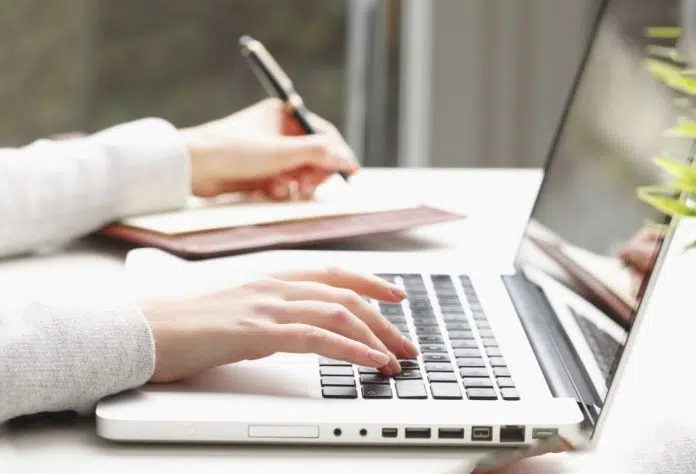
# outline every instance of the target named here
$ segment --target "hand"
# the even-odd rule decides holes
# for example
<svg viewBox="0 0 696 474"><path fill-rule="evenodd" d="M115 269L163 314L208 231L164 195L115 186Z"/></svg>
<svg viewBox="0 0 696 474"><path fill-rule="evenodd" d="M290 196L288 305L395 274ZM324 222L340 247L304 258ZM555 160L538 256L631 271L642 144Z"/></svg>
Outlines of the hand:
<svg viewBox="0 0 696 474"><path fill-rule="evenodd" d="M663 238L663 232L655 228L649 227L640 230L631 240L619 253L619 257L630 269L635 278L639 281L640 290L638 292L638 298L642 295L644 289L643 287L649 272L651 271L658 248Z"/></svg>
<svg viewBox="0 0 696 474"><path fill-rule="evenodd" d="M191 156L192 183L192 193L202 197L210 197L224 193L236 192L257 193L276 199L284 200L298 196L304 198L310 197L318 185L334 172L341 171L351 174L358 169L357 160L347 144L333 125L316 116L309 117L318 132L307 136L293 117L286 113L281 101L269 98L225 118L181 131Z"/></svg>
<svg viewBox="0 0 696 474"><path fill-rule="evenodd" d="M385 375L394 375L401 370L396 358L416 358L418 349L362 298L366 296L390 303L398 303L406 297L403 290L381 279L337 270L314 270L284 273L219 292L183 301L154 302L144 305L144 313L151 327L156 343L156 367L151 382L167 382L182 379L207 369L244 360L260 359L278 352L297 353L313 353L363 366L381 369Z"/></svg>

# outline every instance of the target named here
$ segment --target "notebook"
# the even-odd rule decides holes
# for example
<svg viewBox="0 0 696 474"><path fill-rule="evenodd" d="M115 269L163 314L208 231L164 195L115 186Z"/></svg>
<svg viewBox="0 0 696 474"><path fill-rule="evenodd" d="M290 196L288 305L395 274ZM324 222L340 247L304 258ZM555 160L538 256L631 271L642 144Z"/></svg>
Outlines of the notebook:
<svg viewBox="0 0 696 474"><path fill-rule="evenodd" d="M384 190L353 186L337 177L329 180L320 187L312 199L301 201L281 202L264 199L250 199L231 194L211 199L189 198L185 208L170 212L130 217L108 226L101 231L100 235L138 245L159 248L188 259L208 258L245 252L284 248L298 248L352 237L405 230L419 226L460 219L464 216L425 205L417 200L388 194Z"/></svg>

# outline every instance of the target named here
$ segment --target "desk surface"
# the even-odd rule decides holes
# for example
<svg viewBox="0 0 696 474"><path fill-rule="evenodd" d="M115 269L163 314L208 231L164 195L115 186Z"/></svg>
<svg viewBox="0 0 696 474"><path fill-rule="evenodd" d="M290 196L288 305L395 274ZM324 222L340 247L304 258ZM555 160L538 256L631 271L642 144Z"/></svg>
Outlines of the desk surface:
<svg viewBox="0 0 696 474"><path fill-rule="evenodd" d="M13 429L6 431L0 439L0 472L29 472L68 468L72 472L122 473L134 468L136 472L171 473L194 469L209 473L294 471L344 473L367 472L432 473L457 472L475 452L458 449L402 449L240 446L189 446L114 444L96 437L93 420L85 420L69 426ZM512 259L527 216L531 208L540 177L537 170L367 170L354 180L356 186L382 185L387 193L420 194L425 202L469 215L467 220L430 226L399 234L358 239L327 247L336 249L422 251L455 251L474 257L470 249L497 249L486 257L508 264ZM7 261L0 264L0 282L11 290L36 292L44 285L55 285L56 280L71 286L84 284L119 285L123 282L122 267L128 247L86 239L67 247L61 253ZM527 467L536 472L570 472L572 464L583 461L579 456L571 460L567 455L552 455L530 461ZM624 444L620 433L607 433L602 451L607 452ZM639 372L632 377L650 384ZM654 355L648 354L650 361L657 363Z"/></svg>

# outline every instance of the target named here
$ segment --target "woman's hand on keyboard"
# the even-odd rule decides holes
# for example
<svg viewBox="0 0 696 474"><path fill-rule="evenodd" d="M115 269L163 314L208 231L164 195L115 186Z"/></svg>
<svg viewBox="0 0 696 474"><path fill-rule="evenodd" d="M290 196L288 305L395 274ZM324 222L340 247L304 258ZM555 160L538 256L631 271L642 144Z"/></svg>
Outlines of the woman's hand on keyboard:
<svg viewBox="0 0 696 474"><path fill-rule="evenodd" d="M330 358L347 361L361 366L379 368L385 375L394 375L401 370L397 358L416 358L418 349L381 315L363 296L390 303L397 303L407 297L402 289L374 276L357 274L335 269L290 272L189 300L155 302L144 305L144 313L153 332L156 348L156 368L151 380L155 382L174 381L217 366L244 360L260 359L278 352L297 353L314 353Z"/></svg>

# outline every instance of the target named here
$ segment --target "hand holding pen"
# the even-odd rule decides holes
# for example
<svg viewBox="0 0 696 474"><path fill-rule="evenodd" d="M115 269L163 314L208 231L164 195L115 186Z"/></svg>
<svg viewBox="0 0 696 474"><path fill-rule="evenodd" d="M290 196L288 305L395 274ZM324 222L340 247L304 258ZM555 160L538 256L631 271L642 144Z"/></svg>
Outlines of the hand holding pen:
<svg viewBox="0 0 696 474"><path fill-rule="evenodd" d="M292 82L275 60L261 43L247 35L240 37L239 43L242 52L254 74L271 97L277 97L283 104L286 111L296 122L300 130L306 134L317 134L316 120L309 111L300 95L296 91ZM339 171L340 176L347 182L349 174L344 171Z"/></svg>

